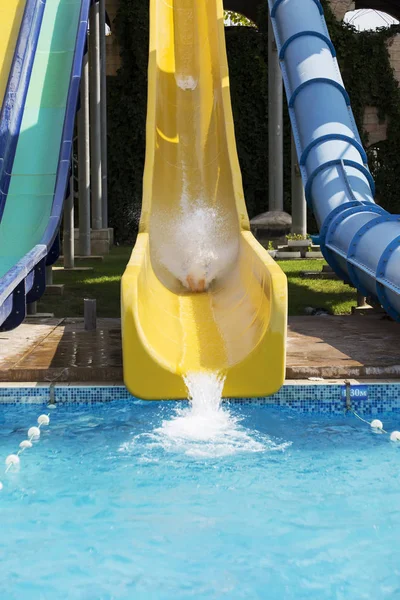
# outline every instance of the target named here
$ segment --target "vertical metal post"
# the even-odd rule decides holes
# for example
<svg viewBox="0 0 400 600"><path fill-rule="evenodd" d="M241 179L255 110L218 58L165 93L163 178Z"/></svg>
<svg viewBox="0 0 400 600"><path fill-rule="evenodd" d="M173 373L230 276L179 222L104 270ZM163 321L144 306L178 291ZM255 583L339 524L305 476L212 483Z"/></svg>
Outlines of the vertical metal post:
<svg viewBox="0 0 400 600"><path fill-rule="evenodd" d="M268 118L269 140L269 210L283 210L283 107L282 103L283 95L282 78L279 61L279 58L272 27L271 18L269 18L268 33Z"/></svg>
<svg viewBox="0 0 400 600"><path fill-rule="evenodd" d="M100 46L101 68L101 147L102 157L101 161L102 181L102 228L108 228L108 176L107 153L107 90L106 67L106 37L105 33L106 23L106 18L105 0L99 0L100 18Z"/></svg>
<svg viewBox="0 0 400 600"><path fill-rule="evenodd" d="M30 303L27 304L27 315L29 316L36 315L37 313L37 301Z"/></svg>
<svg viewBox="0 0 400 600"><path fill-rule="evenodd" d="M50 265L48 266L46 266L46 286L48 285L52 285L53 283L53 275L52 266Z"/></svg>
<svg viewBox="0 0 400 600"><path fill-rule="evenodd" d="M90 256L91 252L90 221L90 139L89 110L89 65L88 54L86 53L83 60L83 64L80 91L80 108L77 119L78 131L78 148L79 180L79 251L82 256Z"/></svg>
<svg viewBox="0 0 400 600"><path fill-rule="evenodd" d="M367 300L366 298L361 292L357 290L357 307L363 307L367 304Z"/></svg>
<svg viewBox="0 0 400 600"><path fill-rule="evenodd" d="M100 13L99 2L94 2L91 8L90 15L89 40L89 74L90 96L90 127L91 149L91 181L92 203L92 230L98 230L102 228L102 176L101 161L102 157L101 150L101 98L100 55Z"/></svg>
<svg viewBox="0 0 400 600"><path fill-rule="evenodd" d="M292 210L292 233L305 236L307 232L307 208L303 184L299 167L298 162L296 148L293 136L292 135L291 148L291 188Z"/></svg>
<svg viewBox="0 0 400 600"><path fill-rule="evenodd" d="M70 180L70 192L64 203L63 232L63 244L64 264L64 268L69 269L74 268L74 258L75 260L74 251L74 181L73 168L72 170Z"/></svg>

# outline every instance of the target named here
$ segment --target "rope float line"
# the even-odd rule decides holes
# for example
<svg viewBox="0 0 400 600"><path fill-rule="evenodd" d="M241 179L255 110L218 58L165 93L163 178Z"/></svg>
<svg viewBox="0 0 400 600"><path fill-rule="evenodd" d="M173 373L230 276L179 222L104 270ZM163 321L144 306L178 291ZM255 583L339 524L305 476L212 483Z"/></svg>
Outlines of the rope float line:
<svg viewBox="0 0 400 600"><path fill-rule="evenodd" d="M381 420L375 419L370 422L364 419L357 414L354 409L350 409L350 412L361 421L369 425L374 430L381 433L388 434L389 432L383 429L383 424ZM394 431L390 433L390 440L394 442L400 442L400 431Z"/></svg>
<svg viewBox="0 0 400 600"><path fill-rule="evenodd" d="M18 466L20 463L20 455L27 449L32 448L32 441L40 439L41 431L41 427L49 425L50 421L50 414L43 414L38 417L37 421L38 425L30 427L28 431L28 437L19 444L19 449L17 453L8 455L5 461L6 466L5 473L6 475L13 466ZM0 480L0 491L4 487L2 482Z"/></svg>
<svg viewBox="0 0 400 600"><path fill-rule="evenodd" d="M19 445L19 449L17 453L8 455L5 461L6 466L5 475L14 466L20 465L20 455L27 449L32 448L32 441L40 438L42 426L46 426L50 424L50 414L41 414L37 420L38 426L33 426L28 429L28 439L22 441ZM352 408L351 406L347 405L347 410L353 414L356 418L370 426L374 430L385 434L389 433L383 429L383 424L381 420L377 419L372 420L371 422L364 419ZM393 431L390 435L390 440L394 442L400 442L400 431ZM3 484L0 480L0 491L4 488Z"/></svg>
<svg viewBox="0 0 400 600"><path fill-rule="evenodd" d="M371 422L364 419L358 415L352 406L350 391L351 389L351 384L349 380L345 380L346 392L346 410L351 413L357 418L361 421L367 424L376 432L380 432L386 434L390 433L383 429L383 424L381 420L377 419L373 419ZM394 430L390 435L390 441L395 442L400 442L400 431Z"/></svg>

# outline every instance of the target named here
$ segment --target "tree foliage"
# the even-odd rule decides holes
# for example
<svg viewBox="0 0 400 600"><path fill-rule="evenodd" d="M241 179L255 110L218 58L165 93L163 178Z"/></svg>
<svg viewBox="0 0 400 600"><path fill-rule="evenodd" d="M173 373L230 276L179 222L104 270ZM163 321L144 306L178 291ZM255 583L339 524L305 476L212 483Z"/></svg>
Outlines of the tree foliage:
<svg viewBox="0 0 400 600"><path fill-rule="evenodd" d="M109 150L110 220L119 242L132 242L135 238L141 202L145 146L145 128L147 96L148 24L148 3L125 0L120 5L115 26L121 50L122 65L116 77L109 81ZM388 140L369 150L370 166L377 182L377 197L384 207L393 212L400 212L400 196L397 191L400 177L400 92L391 67L387 47L388 38L400 30L394 26L391 30L358 33L353 27L337 22L325 2L325 14L332 39L336 49L344 81L351 98L353 111L364 145L369 146L368 136L362 125L366 106L376 106L380 118L388 122ZM241 26L226 27L226 42L230 74L231 92L236 138L246 200L250 217L268 209L268 59L267 3L261 3L257 29L239 16ZM284 175L285 209L290 211L290 126L285 102L284 151ZM310 220L309 230L314 229Z"/></svg>
<svg viewBox="0 0 400 600"><path fill-rule="evenodd" d="M239 13L225 9L224 13L225 23L228 25L239 26L252 27L256 27L255 23L243 15Z"/></svg>

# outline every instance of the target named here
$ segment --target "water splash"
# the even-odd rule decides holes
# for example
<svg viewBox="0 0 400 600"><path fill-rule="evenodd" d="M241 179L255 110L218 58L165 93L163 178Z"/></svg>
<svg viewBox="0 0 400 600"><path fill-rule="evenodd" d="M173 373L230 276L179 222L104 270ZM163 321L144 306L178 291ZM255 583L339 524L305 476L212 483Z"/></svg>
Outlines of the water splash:
<svg viewBox="0 0 400 600"><path fill-rule="evenodd" d="M161 428L155 431L173 440L187 440L204 442L213 441L231 429L233 424L229 411L222 409L221 402L224 379L217 374L204 372L189 374L185 379L190 405L186 408L177 410L175 416L170 420L164 421Z"/></svg>
<svg viewBox="0 0 400 600"><path fill-rule="evenodd" d="M232 236L226 218L217 207L208 206L200 200L189 204L184 194L181 204L181 210L172 221L159 215L160 224L154 219L154 224L158 229L163 231L163 236L157 236L156 251L159 262L187 288L193 291L204 291L216 279L222 277L237 259L239 248L239 241L237 236Z"/></svg>
<svg viewBox="0 0 400 600"><path fill-rule="evenodd" d="M176 82L179 88L186 91L187 90L195 90L198 84L198 80L194 77L190 75L183 75L175 74L175 76Z"/></svg>
<svg viewBox="0 0 400 600"><path fill-rule="evenodd" d="M188 456L197 457L222 457L244 452L251 453L269 451L284 450L288 444L276 444L269 437L247 429L240 424L241 418L233 414L229 406L222 406L222 395L224 378L214 373L192 373L187 376L185 380L188 390L189 406L182 408L177 408L172 418L166 420L148 436L150 445L154 447L160 447L169 452L182 452Z"/></svg>

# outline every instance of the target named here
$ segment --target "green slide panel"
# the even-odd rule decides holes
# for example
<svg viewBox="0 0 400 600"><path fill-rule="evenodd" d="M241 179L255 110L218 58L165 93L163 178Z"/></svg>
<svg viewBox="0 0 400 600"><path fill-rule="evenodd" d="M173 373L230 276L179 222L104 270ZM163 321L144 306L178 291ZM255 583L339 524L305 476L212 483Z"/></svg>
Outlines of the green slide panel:
<svg viewBox="0 0 400 600"><path fill-rule="evenodd" d="M11 177L10 185L2 219L0 223L0 278L37 245L41 243L51 215L61 149L64 123L66 116L67 102L76 43L80 22L82 0L47 0L24 111Z"/></svg>

